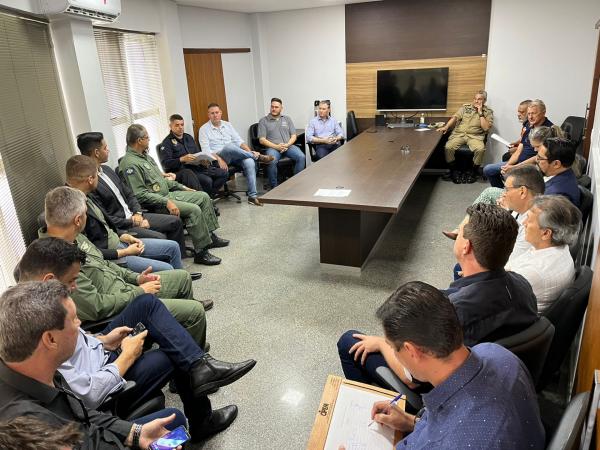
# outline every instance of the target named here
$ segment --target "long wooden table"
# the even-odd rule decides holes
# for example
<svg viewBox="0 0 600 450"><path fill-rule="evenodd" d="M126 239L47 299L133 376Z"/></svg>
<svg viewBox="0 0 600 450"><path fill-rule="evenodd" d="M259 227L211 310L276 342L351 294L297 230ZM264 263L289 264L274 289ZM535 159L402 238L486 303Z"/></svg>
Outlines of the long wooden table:
<svg viewBox="0 0 600 450"><path fill-rule="evenodd" d="M417 131L412 128L371 127L323 159L313 164L261 197L261 202L267 203L319 207L320 262L324 264L361 268L391 217L398 212L417 178L439 141L442 134L435 131ZM318 189L351 189L348 197L318 197L314 195ZM401 149L407 145L411 148L408 152Z"/></svg>

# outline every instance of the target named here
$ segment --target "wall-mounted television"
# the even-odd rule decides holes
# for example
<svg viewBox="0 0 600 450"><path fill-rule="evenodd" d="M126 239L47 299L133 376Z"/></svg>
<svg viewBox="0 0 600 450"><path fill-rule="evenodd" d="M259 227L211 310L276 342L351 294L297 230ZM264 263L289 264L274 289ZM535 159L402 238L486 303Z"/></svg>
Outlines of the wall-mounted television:
<svg viewBox="0 0 600 450"><path fill-rule="evenodd" d="M377 70L377 111L423 111L446 110L447 106L448 74L448 67L438 68L391 70Z"/></svg>

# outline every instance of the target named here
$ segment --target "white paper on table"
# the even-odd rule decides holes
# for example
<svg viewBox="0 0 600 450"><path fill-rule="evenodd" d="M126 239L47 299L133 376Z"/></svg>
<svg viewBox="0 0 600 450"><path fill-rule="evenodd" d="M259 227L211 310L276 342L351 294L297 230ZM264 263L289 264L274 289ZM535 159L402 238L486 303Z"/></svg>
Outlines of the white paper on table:
<svg viewBox="0 0 600 450"><path fill-rule="evenodd" d="M331 197L348 197L352 190L348 189L318 189L314 195L312 196Z"/></svg>
<svg viewBox="0 0 600 450"><path fill-rule="evenodd" d="M394 446L394 429L378 424L371 425L371 410L374 403L378 401L391 401L389 397L375 392L367 391L342 384L339 390L324 450L338 450L340 445L344 445L347 450L392 450Z"/></svg>
<svg viewBox="0 0 600 450"><path fill-rule="evenodd" d="M508 147L510 147L510 142L501 137L495 133L494 132L491 136L491 138L507 146Z"/></svg>

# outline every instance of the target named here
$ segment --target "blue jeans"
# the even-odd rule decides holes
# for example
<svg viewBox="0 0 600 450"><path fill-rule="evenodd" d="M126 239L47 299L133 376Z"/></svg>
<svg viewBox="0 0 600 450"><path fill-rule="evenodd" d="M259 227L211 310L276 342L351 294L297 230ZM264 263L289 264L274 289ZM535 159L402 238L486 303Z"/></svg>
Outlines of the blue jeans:
<svg viewBox="0 0 600 450"><path fill-rule="evenodd" d="M166 408L156 412L139 418L135 418L135 423L143 425L157 419L169 417L170 415L175 414L176 416L174 420L164 427L170 431L182 425L187 426L186 418L182 412L175 408Z"/></svg>
<svg viewBox="0 0 600 450"><path fill-rule="evenodd" d="M376 380L376 368L382 366L388 366L383 356L379 353L370 353L367 358L364 366L360 363L360 357L358 361L354 361L354 354L349 353L350 348L360 340L353 337L353 334L364 334L359 331L353 330L349 330L340 337L337 344L340 360L344 374L347 379L369 384L373 384Z"/></svg>
<svg viewBox="0 0 600 450"><path fill-rule="evenodd" d="M315 146L315 150L318 161L319 160L323 158L340 147L340 143L335 143L333 144L316 144Z"/></svg>
<svg viewBox="0 0 600 450"><path fill-rule="evenodd" d="M155 272L183 268L181 257L181 251L177 242L165 239L149 239L143 238L142 240L144 247L143 256L127 256L125 259L127 266L132 271L140 273L145 270L148 266L152 266L152 271ZM118 248L127 248L129 244L121 243Z"/></svg>
<svg viewBox="0 0 600 450"><path fill-rule="evenodd" d="M305 169L306 159L305 155L299 147L292 145L285 152L281 153L274 149L268 148L265 153L274 157L275 159L272 163L266 166L266 170L271 187L275 188L278 184L277 175L277 164L282 157L288 157L294 161L294 175Z"/></svg>
<svg viewBox="0 0 600 450"><path fill-rule="evenodd" d="M226 145L222 150L216 153L229 165L230 164L241 167L247 180L248 188L247 195L253 198L257 196L256 183L256 171L255 156L250 152L244 150L234 144L231 143Z"/></svg>
<svg viewBox="0 0 600 450"><path fill-rule="evenodd" d="M101 333L106 335L115 328L122 326L134 327L139 322L143 323L148 331L147 338L158 344L159 349L148 351L142 354L125 374L125 379L135 381L137 396L132 405L128 405L129 410L151 398L156 391L162 389L173 376L184 407L185 414L191 423L200 423L206 420L211 415L211 404L207 397L194 398L189 381L189 371L193 364L202 358L204 352L195 342L189 334L173 317L164 305L156 296L149 294L144 294L137 297L118 315L111 322ZM116 354L112 353L109 361L116 359Z"/></svg>
<svg viewBox="0 0 600 450"><path fill-rule="evenodd" d="M483 174L489 181L492 187L504 188L503 178L501 174L501 167L507 164L503 162L501 163L495 163L484 166L483 170Z"/></svg>

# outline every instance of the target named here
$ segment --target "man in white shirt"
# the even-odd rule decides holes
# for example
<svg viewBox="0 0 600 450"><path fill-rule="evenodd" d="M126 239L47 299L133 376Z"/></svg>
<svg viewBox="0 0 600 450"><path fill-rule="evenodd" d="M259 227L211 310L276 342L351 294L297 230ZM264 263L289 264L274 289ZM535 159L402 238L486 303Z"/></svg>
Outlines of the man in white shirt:
<svg viewBox="0 0 600 450"><path fill-rule="evenodd" d="M318 116L312 118L308 125L306 133L306 141L315 145L317 159L321 159L338 148L341 144L341 140L343 140L343 132L337 120L330 115L330 100L320 101L318 107Z"/></svg>
<svg viewBox="0 0 600 450"><path fill-rule="evenodd" d="M523 224L525 231L525 239L532 245L530 249L508 262L506 269L520 274L528 280L532 287L537 299L539 314L543 313L573 281L575 276L574 264L568 246L576 242L581 225L581 212L566 197L554 195L543 195L535 198Z"/></svg>
<svg viewBox="0 0 600 450"><path fill-rule="evenodd" d="M267 164L269 164L274 160L273 156L262 155L250 149L230 123L221 119L222 115L222 111L219 105L215 103L208 104L208 113L209 121L200 127L199 132L199 141L203 152L209 153L216 158L220 167L225 170L228 170L228 165L232 164L241 166L246 177L248 185L248 202L256 206L263 206L257 197L256 182L256 168L255 161Z"/></svg>

